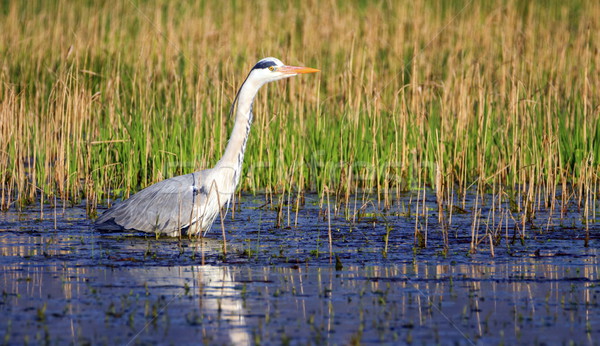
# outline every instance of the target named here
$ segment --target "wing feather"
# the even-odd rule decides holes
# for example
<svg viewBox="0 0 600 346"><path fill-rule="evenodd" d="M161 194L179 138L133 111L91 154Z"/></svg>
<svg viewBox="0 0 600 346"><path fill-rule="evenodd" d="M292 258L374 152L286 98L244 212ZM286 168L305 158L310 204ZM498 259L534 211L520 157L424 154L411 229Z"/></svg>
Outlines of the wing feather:
<svg viewBox="0 0 600 346"><path fill-rule="evenodd" d="M195 211L205 203L207 196L200 187L204 172L196 172L189 174L175 177L161 181L146 188L133 195L128 199L114 206L102 214L95 222L95 228L109 230L136 230L153 233L175 235L195 222L197 218Z"/></svg>

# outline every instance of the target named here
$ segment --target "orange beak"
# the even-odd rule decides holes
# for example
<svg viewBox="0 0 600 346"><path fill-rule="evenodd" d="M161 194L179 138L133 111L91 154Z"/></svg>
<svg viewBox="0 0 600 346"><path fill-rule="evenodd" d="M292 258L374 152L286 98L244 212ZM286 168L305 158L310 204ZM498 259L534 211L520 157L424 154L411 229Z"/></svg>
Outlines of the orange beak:
<svg viewBox="0 0 600 346"><path fill-rule="evenodd" d="M277 69L279 72L283 72L283 73L292 75L299 74L311 73L320 72L320 70L308 67L288 66L282 66Z"/></svg>

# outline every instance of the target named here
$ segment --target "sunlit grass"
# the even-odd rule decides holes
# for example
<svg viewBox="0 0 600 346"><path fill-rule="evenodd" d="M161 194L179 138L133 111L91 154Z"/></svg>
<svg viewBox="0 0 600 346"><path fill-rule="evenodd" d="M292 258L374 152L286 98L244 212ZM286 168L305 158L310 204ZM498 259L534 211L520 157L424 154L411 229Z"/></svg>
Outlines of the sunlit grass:
<svg viewBox="0 0 600 346"><path fill-rule="evenodd" d="M232 121L227 115L231 101L251 66L262 57L275 56L287 63L317 67L323 72L268 86L258 96L241 189L247 191L335 191L335 200L350 203L349 195L365 190L375 194L377 201L388 205L390 196L411 189L434 186L439 203L454 204L472 185L503 200L514 199L517 210L525 215L542 206L553 207L555 198L577 199L588 214L595 212L600 154L600 79L598 69L600 62L600 5L593 1L550 2L504 1L491 2L447 1L403 2L215 2L125 1L107 2L3 2L0 8L0 203L2 208L29 203L44 195L47 202L54 196L76 202L85 198L92 214L97 204L130 194L161 179L214 165L226 145Z"/></svg>

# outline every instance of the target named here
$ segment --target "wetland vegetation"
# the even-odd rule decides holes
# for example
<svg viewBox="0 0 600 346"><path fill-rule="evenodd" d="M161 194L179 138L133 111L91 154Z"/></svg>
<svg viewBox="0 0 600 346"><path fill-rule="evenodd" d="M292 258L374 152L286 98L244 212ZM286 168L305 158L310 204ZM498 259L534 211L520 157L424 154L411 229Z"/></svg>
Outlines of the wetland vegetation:
<svg viewBox="0 0 600 346"><path fill-rule="evenodd" d="M598 274L600 142L600 4L596 1L343 1L147 1L71 2L59 1L0 1L0 311L7 317L0 322L0 343L186 343L227 344L354 343L564 343L591 344L600 337ZM310 79L297 79L267 87L258 95L239 194L222 224L217 222L209 239L160 239L127 233L103 234L91 229L91 220L106 207L159 180L213 166L223 152L233 122L227 115L239 85L255 60L274 55L288 63L319 68L322 72ZM217 227L223 227L228 242L221 241Z"/></svg>
<svg viewBox="0 0 600 346"><path fill-rule="evenodd" d="M349 195L367 188L386 206L390 196L413 189L436 186L435 194L444 206L476 183L481 193L490 192L501 201L512 201L517 211L529 216L539 207L556 208L573 198L591 219L597 190L600 154L599 25L600 6L594 1L531 3L524 1L493 2L433 1L398 4L386 1L309 3L241 2L148 2L82 3L70 5L63 2L3 2L0 36L2 58L0 104L2 118L0 152L1 208L55 200L86 201L93 216L97 205L110 203L109 198L126 196L158 180L214 165L224 149L232 122L226 115L237 90L250 66L262 56L274 55L323 70L317 80L296 80L270 87L258 97L241 190L250 192L335 191L335 200L347 201Z"/></svg>

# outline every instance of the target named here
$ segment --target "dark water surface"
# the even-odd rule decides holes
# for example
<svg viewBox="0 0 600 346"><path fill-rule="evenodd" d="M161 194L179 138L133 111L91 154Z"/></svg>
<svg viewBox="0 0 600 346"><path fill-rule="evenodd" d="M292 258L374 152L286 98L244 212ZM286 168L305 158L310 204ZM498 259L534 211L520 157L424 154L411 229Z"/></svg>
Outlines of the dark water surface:
<svg viewBox="0 0 600 346"><path fill-rule="evenodd" d="M598 224L590 224L590 246L584 247L584 225L576 211L558 216L541 212L522 229L514 215L482 208L475 219L472 212L456 212L448 229L450 251L444 251L442 233L433 201L426 201L419 213L410 196L384 211L375 204L359 201L347 207L319 206L319 196L308 196L296 215L295 205L264 204L264 197L244 196L233 221L230 214L225 220L228 253L224 255L219 219L206 239L192 241L121 233L104 233L93 230L83 207L57 208L39 206L0 213L0 344L348 344L355 343L372 344L596 344L600 338L600 282ZM477 252L468 252L473 236L480 242ZM415 246L415 228L421 231L417 241L427 247ZM331 233L333 256L329 247L329 229ZM488 237L499 240L491 247Z"/></svg>

